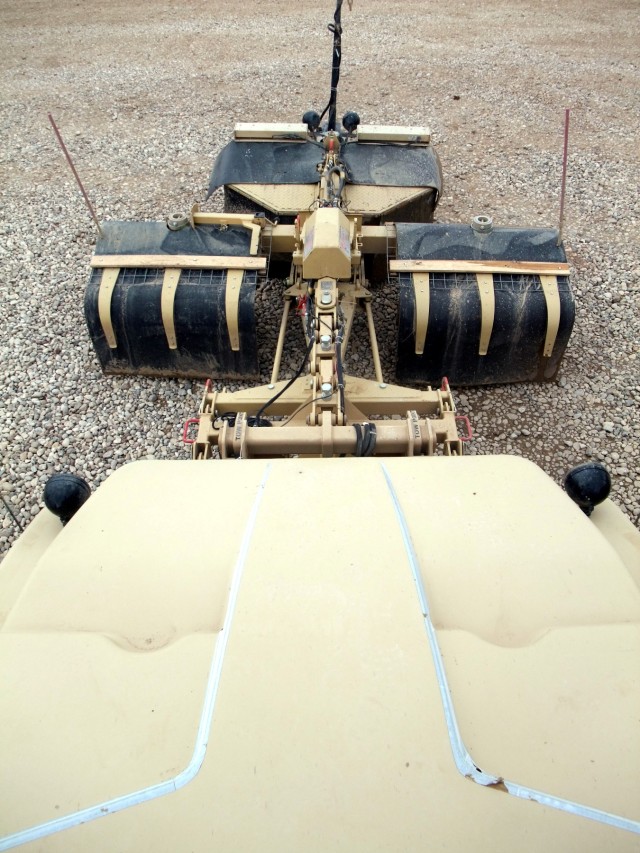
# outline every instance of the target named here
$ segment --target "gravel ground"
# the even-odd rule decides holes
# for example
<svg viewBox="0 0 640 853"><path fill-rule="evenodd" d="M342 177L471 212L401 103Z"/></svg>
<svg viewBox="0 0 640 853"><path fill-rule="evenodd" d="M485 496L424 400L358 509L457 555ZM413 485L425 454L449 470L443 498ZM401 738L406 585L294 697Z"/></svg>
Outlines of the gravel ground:
<svg viewBox="0 0 640 853"><path fill-rule="evenodd" d="M228 138L235 120L296 121L308 107L322 108L328 92L332 0L299 0L291 5L273 0L113 3L24 0L1 8L2 151L3 201L0 224L0 306L1 338L0 441L2 493L22 525L39 511L43 482L57 469L77 470L95 486L119 465L139 457L184 458L181 423L198 409L201 383L102 377L84 326L82 300L95 232L46 119L53 112L101 218L159 218L203 199L213 158ZM430 124L447 181L438 220L467 221L477 213L490 213L497 225L556 225L558 216L564 107L572 108L566 235L577 305L577 323L557 382L465 390L457 394L460 410L470 416L477 436L469 453L523 453L559 480L568 467L587 458L603 460L614 474L614 498L637 524L640 513L640 373L638 123L640 93L636 0L535 0L491 0L428 5L420 0L354 0L352 13L344 6L343 66L339 108L356 108L366 123ZM0 545L4 551L17 535L13 517L0 505ZM351 351L351 367L371 371L365 342ZM259 295L265 318L279 295L271 283ZM294 365L300 340L293 331L284 365ZM379 319L394 308L392 291L376 305ZM381 342L391 366L394 321ZM261 336L266 369L275 332Z"/></svg>

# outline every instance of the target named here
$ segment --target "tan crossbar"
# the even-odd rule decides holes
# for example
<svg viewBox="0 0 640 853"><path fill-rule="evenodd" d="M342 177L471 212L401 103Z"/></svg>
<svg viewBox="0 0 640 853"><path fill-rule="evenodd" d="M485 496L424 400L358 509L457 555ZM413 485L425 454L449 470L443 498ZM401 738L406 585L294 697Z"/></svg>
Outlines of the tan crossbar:
<svg viewBox="0 0 640 853"><path fill-rule="evenodd" d="M95 255L91 260L91 267L98 268L134 268L215 269L265 270L268 259L261 257L197 255L176 255L162 254L160 255Z"/></svg>
<svg viewBox="0 0 640 853"><path fill-rule="evenodd" d="M442 260L403 260L397 259L389 261L389 268L392 273L403 272L433 272L484 273L493 274L500 273L526 275L569 275L569 266L565 263L528 262L485 260L470 261Z"/></svg>

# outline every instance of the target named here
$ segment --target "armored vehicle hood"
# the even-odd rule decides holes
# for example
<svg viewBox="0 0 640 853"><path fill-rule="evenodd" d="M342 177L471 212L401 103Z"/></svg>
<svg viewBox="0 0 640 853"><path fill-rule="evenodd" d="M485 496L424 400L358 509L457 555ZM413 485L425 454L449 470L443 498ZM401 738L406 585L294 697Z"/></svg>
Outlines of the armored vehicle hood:
<svg viewBox="0 0 640 853"><path fill-rule="evenodd" d="M637 850L640 737L640 591L624 559L555 484L531 463L512 457L429 458L245 461L220 465L148 461L125 466L109 479L45 549L30 540L2 566L0 646L2 773L0 850L23 845L25 850L164 851ZM45 512L39 526L54 522Z"/></svg>

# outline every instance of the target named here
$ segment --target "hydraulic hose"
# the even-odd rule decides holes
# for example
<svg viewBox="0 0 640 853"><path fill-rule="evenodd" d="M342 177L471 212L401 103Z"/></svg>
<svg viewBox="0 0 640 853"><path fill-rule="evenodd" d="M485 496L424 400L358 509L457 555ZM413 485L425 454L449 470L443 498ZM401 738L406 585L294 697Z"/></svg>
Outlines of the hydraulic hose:
<svg viewBox="0 0 640 853"><path fill-rule="evenodd" d="M333 45L330 100L320 116L321 121L328 110L328 120L327 129L334 132L336 128L337 108L337 91L340 75L341 51L341 36L342 32L341 19L341 11L343 0L337 0L333 23L328 25L328 30L334 34Z"/></svg>

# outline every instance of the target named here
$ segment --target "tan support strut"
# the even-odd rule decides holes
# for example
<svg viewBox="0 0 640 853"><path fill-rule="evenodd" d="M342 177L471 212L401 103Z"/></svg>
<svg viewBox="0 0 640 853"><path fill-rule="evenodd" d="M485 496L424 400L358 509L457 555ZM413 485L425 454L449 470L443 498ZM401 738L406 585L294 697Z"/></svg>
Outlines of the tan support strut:
<svg viewBox="0 0 640 853"><path fill-rule="evenodd" d="M120 271L120 268L111 268L103 270L101 281L98 294L98 310L100 322L106 338L108 345L112 349L117 348L117 343L112 321L111 316L111 303L113 291Z"/></svg>
<svg viewBox="0 0 640 853"><path fill-rule="evenodd" d="M543 352L544 357L549 357L551 356L559 328L561 309L560 299L557 282L557 277L553 275L541 275L540 279L545 298L547 310L547 328Z"/></svg>
<svg viewBox="0 0 640 853"><path fill-rule="evenodd" d="M477 282L481 308L481 326L479 348L479 355L483 356L487 354L493 326L495 314L495 298L493 274L480 273L476 273Z"/></svg>
<svg viewBox="0 0 640 853"><path fill-rule="evenodd" d="M235 269L228 269L226 276L225 301L225 311L231 349L235 352L240 350L238 317L240 294L244 271Z"/></svg>
<svg viewBox="0 0 640 853"><path fill-rule="evenodd" d="M429 272L414 272L412 276L415 298L415 353L419 355L424 353L425 344L429 317L429 303L430 299L429 284Z"/></svg>
<svg viewBox="0 0 640 853"><path fill-rule="evenodd" d="M175 296L181 272L179 269L175 269L167 268L164 273L163 282L161 293L161 314L169 349L177 349L177 343L174 319L174 306Z"/></svg>

